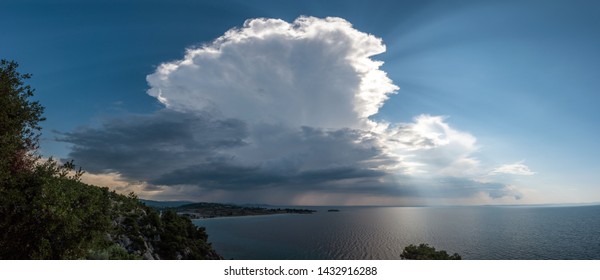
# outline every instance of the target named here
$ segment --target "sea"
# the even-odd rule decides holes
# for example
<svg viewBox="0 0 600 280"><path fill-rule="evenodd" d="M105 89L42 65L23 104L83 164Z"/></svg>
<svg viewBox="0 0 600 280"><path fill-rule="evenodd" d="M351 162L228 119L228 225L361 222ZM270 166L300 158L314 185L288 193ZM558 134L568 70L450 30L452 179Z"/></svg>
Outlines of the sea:
<svg viewBox="0 0 600 280"><path fill-rule="evenodd" d="M205 227L213 246L225 259L252 260L256 259L283 260L321 259L326 260L388 260L399 259L404 247L413 244L427 243L437 249L461 255L463 259L488 260L541 260L552 259L567 260L600 259L600 205L590 206L482 206L446 207L299 207L318 211L312 214L283 214L259 216L226 217L192 220L198 226ZM339 212L328 212L333 208Z"/></svg>

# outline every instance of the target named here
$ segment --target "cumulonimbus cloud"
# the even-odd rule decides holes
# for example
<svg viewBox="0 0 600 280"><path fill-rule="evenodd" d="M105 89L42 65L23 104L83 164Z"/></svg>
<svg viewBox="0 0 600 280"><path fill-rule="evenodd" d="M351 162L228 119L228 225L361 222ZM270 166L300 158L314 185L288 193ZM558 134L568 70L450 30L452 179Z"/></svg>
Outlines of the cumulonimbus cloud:
<svg viewBox="0 0 600 280"><path fill-rule="evenodd" d="M327 18L301 17L292 23L276 19L255 19L246 21L242 28L231 30L211 43L201 47L188 49L184 59L160 65L156 72L146 78L151 87L148 92L169 108L180 111L210 111L224 116L246 120L251 123L262 122L276 122L294 126L305 126L329 128L363 128L369 116L375 115L387 97L398 89L379 67L384 63L370 58L385 51L385 46L380 38L355 30L350 23L340 18Z"/></svg>
<svg viewBox="0 0 600 280"><path fill-rule="evenodd" d="M487 173L477 157L479 150L474 136L451 127L445 117L421 115L406 123L385 123L371 120L388 97L399 89L380 68L383 63L372 58L386 50L381 39L354 29L350 23L340 18L301 17L291 23L276 19L254 19L203 46L189 48L183 59L162 64L146 78L150 87L148 94L158 99L166 108L152 114L131 116L124 119L107 120L100 128L85 127L62 135L61 140L74 144L70 156L92 173L118 174L118 179L145 183L135 185L168 198L181 198L182 194L197 200L249 201L275 203L308 203L311 197L320 203L394 203L394 199L433 197L437 199L485 196L492 198L515 197L521 195L513 187L499 181L481 180Z"/></svg>

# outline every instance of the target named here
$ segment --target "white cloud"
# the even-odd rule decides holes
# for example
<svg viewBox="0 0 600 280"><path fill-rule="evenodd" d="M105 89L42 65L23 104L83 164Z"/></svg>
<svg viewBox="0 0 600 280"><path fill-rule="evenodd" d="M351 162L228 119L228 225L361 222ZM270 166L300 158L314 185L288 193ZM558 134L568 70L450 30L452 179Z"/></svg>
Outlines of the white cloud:
<svg viewBox="0 0 600 280"><path fill-rule="evenodd" d="M533 175L536 173L531 171L529 167L522 162L524 161L522 161L511 164L508 164L502 165L496 168L491 171L492 174L501 174L520 175Z"/></svg>
<svg viewBox="0 0 600 280"><path fill-rule="evenodd" d="M146 77L151 87L148 94L155 97L169 108L181 111L210 111L218 115L245 120L251 123L265 122L270 123L276 122L294 126L306 126L328 128L365 128L371 115L375 115L387 97L398 89L380 68L382 62L371 60L371 56L385 52L385 47L380 39L354 29L350 23L340 18L327 18L301 17L291 23L276 19L254 19L246 21L242 28L229 30L225 35L202 47L188 49L184 59L160 65L156 72Z"/></svg>
<svg viewBox="0 0 600 280"><path fill-rule="evenodd" d="M473 175L479 172L479 161L473 156L478 150L475 137L468 133L456 130L445 121L446 117L425 115L421 115L414 118L414 122L400 124L390 127L383 131L383 144L390 155L397 157L402 164L399 166L409 174L417 174L433 176L439 175L448 176L462 176Z"/></svg>

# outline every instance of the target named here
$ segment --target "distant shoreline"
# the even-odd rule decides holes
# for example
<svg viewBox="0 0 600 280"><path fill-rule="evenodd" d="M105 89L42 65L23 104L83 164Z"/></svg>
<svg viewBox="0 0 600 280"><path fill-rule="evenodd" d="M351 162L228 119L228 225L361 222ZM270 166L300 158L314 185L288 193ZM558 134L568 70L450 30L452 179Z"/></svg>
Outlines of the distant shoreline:
<svg viewBox="0 0 600 280"><path fill-rule="evenodd" d="M199 215L195 213L183 212L178 212L177 214L188 218L192 220L210 220L236 218L252 218L259 217L272 216L283 215L292 214L290 213L281 213L259 214L255 214L228 216L213 216L209 217L199 216Z"/></svg>
<svg viewBox="0 0 600 280"><path fill-rule="evenodd" d="M261 216L279 214L311 214L317 211L316 210L289 208L276 208L254 207L239 206L230 204L210 203L192 203L170 208L176 211L180 215L185 216L191 219L207 219L223 217Z"/></svg>

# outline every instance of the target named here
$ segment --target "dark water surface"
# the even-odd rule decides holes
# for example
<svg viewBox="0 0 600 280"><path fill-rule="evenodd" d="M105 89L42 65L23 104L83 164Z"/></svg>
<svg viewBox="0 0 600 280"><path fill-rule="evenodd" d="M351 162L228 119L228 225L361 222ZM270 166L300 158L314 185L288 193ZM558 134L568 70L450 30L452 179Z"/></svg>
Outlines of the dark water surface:
<svg viewBox="0 0 600 280"><path fill-rule="evenodd" d="M287 214L264 216L222 218L194 220L195 225L206 227L211 242L217 251L227 259L398 259L404 247L410 244L428 243L436 248L458 253L465 259L600 259L600 206L529 207L515 206L480 206L476 207L340 207L340 212L327 212L327 207L306 207L319 211L313 214Z"/></svg>

